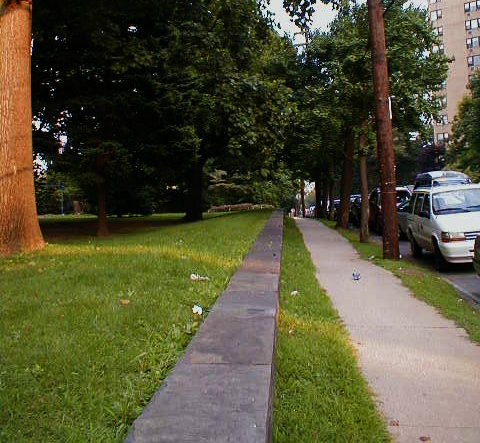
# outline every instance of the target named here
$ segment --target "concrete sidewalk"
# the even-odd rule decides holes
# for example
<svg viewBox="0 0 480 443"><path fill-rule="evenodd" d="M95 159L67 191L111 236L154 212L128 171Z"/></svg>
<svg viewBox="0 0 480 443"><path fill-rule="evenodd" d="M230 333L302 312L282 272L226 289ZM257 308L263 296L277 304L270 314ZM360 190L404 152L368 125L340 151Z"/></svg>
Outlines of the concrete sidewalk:
<svg viewBox="0 0 480 443"><path fill-rule="evenodd" d="M430 306L414 298L398 279L388 272L360 258L351 245L336 232L311 219L297 219L297 224L302 232L316 269L318 282L325 289L346 326L358 355L361 370L374 394L379 408L385 419L391 434L397 442L480 442L480 348L469 341L464 330L457 328L453 322L444 318ZM360 281L352 280L353 271L360 273Z"/></svg>

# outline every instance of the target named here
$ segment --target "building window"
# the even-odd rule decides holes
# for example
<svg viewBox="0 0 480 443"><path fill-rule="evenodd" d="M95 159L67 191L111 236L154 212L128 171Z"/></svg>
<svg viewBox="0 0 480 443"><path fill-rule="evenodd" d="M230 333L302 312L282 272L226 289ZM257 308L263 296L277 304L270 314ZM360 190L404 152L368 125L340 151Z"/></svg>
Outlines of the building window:
<svg viewBox="0 0 480 443"><path fill-rule="evenodd" d="M472 38L467 38L466 41L466 45L467 49L470 49L475 48L480 46L480 37L474 37Z"/></svg>
<svg viewBox="0 0 480 443"><path fill-rule="evenodd" d="M468 67L472 68L476 68L480 66L480 55L474 55L476 56L471 56L467 57L467 63Z"/></svg>
<svg viewBox="0 0 480 443"><path fill-rule="evenodd" d="M444 115L440 115L436 121L436 124L437 126L446 125L448 124L448 117L445 113Z"/></svg>
<svg viewBox="0 0 480 443"><path fill-rule="evenodd" d="M438 26L440 27L435 27L433 31L434 31L434 35L437 36L442 36L443 34L443 26Z"/></svg>
<svg viewBox="0 0 480 443"><path fill-rule="evenodd" d="M479 10L480 10L480 0L476 0L478 1L475 1L464 3L464 9L465 13L473 12Z"/></svg>
<svg viewBox="0 0 480 443"><path fill-rule="evenodd" d="M429 3L432 4L438 3L442 0L429 0Z"/></svg>
<svg viewBox="0 0 480 443"><path fill-rule="evenodd" d="M444 54L444 45L445 44L441 43L438 45L434 45L431 52L436 53Z"/></svg>
<svg viewBox="0 0 480 443"><path fill-rule="evenodd" d="M447 133L438 133L437 136L437 142L440 143L448 143L449 138L449 134Z"/></svg>
<svg viewBox="0 0 480 443"><path fill-rule="evenodd" d="M465 21L465 29L468 30L477 29L479 26L479 20L477 19L472 19L474 20L469 20Z"/></svg>
<svg viewBox="0 0 480 443"><path fill-rule="evenodd" d="M430 19L433 20L437 20L442 18L442 10L440 9L438 10L437 10L430 12Z"/></svg>
<svg viewBox="0 0 480 443"><path fill-rule="evenodd" d="M447 96L446 95L438 97L438 101L442 109L447 107Z"/></svg>

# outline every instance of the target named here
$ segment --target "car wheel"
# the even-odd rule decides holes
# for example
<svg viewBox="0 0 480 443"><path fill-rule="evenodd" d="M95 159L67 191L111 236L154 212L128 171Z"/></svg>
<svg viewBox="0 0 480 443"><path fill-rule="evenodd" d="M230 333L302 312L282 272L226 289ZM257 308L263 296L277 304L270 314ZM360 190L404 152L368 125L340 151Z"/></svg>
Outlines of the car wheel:
<svg viewBox="0 0 480 443"><path fill-rule="evenodd" d="M411 252L413 257L418 257L422 256L422 248L418 245L413 236L411 232L409 232L409 237Z"/></svg>
<svg viewBox="0 0 480 443"><path fill-rule="evenodd" d="M449 264L445 259L442 254L436 240L434 240L434 262L436 270L440 272L444 272L448 270L449 266Z"/></svg>

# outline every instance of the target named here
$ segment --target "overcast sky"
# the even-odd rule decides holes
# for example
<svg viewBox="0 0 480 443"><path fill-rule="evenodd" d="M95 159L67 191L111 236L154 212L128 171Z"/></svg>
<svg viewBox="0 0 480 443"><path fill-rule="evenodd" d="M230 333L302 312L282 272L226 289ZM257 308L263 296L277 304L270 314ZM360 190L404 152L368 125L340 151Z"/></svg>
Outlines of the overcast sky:
<svg viewBox="0 0 480 443"><path fill-rule="evenodd" d="M270 0L270 10L275 14L276 20L281 26L279 32L282 36L286 32L293 36L295 32L300 31L290 20L288 15L283 8L283 0ZM328 25L333 19L336 13L329 5L325 5L319 0L315 8L315 13L313 17L312 29L321 29L325 31L328 29ZM412 0L412 3L419 6L427 7L427 0ZM299 42L298 38L294 41Z"/></svg>

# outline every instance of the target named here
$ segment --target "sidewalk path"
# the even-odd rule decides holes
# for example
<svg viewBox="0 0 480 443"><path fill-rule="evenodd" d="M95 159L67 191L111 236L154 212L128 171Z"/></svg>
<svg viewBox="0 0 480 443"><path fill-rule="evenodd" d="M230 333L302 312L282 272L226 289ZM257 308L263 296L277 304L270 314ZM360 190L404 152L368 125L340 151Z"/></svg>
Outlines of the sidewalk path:
<svg viewBox="0 0 480 443"><path fill-rule="evenodd" d="M317 279L328 294L348 330L353 345L358 353L360 367L376 398L378 406L384 416L391 434L397 442L406 443L423 441L440 442L480 442L480 347L470 342L464 330L456 327L453 322L444 318L430 306L414 298L395 276L371 263L361 259L351 245L336 232L311 219L297 219L297 224L303 234L305 242L317 271ZM354 281L351 274L355 271L361 274L360 280Z"/></svg>

